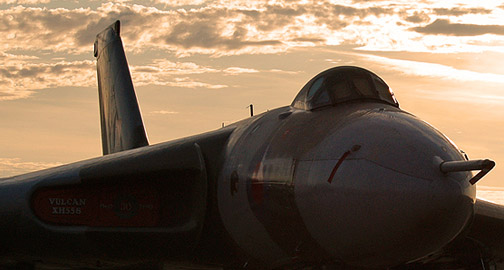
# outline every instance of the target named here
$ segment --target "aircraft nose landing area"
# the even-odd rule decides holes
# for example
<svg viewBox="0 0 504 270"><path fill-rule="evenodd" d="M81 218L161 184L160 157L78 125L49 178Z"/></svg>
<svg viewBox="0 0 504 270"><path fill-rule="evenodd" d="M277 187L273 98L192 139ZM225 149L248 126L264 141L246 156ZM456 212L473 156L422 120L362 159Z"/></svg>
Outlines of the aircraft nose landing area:
<svg viewBox="0 0 504 270"><path fill-rule="evenodd" d="M435 129L411 115L397 111L373 110L327 137L319 146L313 160L298 163L295 178L296 202L307 228L315 240L331 255L349 265L369 267L389 267L424 257L446 245L466 227L472 214L475 197L475 187L468 182L472 175L467 172L459 172L452 174L443 174L433 161L435 156L440 156L444 160L463 160L462 156L457 148Z"/></svg>

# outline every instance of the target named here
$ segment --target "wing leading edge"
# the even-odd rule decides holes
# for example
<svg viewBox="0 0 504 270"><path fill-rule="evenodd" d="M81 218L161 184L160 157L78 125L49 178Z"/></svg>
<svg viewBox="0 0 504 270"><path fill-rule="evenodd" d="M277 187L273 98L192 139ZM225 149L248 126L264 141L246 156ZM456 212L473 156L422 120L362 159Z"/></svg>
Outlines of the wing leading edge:
<svg viewBox="0 0 504 270"><path fill-rule="evenodd" d="M498 262L504 262L504 206L492 203L484 200L478 199L475 204L475 215L473 223L470 230L469 237L475 240L485 248L490 250L491 254L496 260Z"/></svg>
<svg viewBox="0 0 504 270"><path fill-rule="evenodd" d="M35 262L41 265L66 263L75 267L95 267L94 262L99 259L103 267L127 265L133 262L184 259L197 245L202 233L209 197L215 176L219 170L226 143L234 128L229 127L183 139L121 152L67 165L5 179L0 182L0 250L0 266L20 262Z"/></svg>

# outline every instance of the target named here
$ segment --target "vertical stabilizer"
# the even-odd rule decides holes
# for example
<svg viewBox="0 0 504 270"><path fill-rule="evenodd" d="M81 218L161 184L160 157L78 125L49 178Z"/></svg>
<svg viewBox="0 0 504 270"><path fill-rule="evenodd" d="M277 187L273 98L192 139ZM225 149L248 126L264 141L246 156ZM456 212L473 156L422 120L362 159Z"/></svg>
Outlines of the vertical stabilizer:
<svg viewBox="0 0 504 270"><path fill-rule="evenodd" d="M137 100L134 90L120 35L120 21L116 22L97 35L94 47L94 54L97 59L97 72L99 96L100 108L101 130L103 151L104 155L148 145L147 139Z"/></svg>

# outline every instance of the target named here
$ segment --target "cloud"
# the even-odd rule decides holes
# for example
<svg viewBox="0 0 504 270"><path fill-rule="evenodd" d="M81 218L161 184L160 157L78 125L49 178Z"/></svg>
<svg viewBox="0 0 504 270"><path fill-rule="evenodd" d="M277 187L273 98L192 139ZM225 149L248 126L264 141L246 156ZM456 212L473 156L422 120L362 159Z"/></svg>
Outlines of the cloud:
<svg viewBox="0 0 504 270"><path fill-rule="evenodd" d="M20 174L44 169L62 165L64 163L54 162L42 162L24 161L19 158L0 158L0 175L3 177L12 176Z"/></svg>
<svg viewBox="0 0 504 270"><path fill-rule="evenodd" d="M17 6L1 11L0 22L0 33L5 36L10 36L15 38L4 40L0 49L4 51L11 50L39 50L42 48L54 51L71 51L79 48L76 44L75 31L84 25L92 19L94 13L89 9L73 9L75 10L61 9L31 8L21 6Z"/></svg>
<svg viewBox="0 0 504 270"><path fill-rule="evenodd" d="M133 81L135 86L155 85L190 88L201 88L216 89L228 87L227 85L217 84L218 85L199 81L189 76L212 73L226 72L226 71L199 65L193 62L174 62L164 59L154 59L150 64L139 66L130 66ZM229 70L240 69L235 67L230 67ZM185 75L185 77L179 77Z"/></svg>
<svg viewBox="0 0 504 270"><path fill-rule="evenodd" d="M17 61L15 62L22 61L39 59L39 57L35 56L23 55L6 53L0 51L0 59L2 59L4 61L8 61L12 63L12 62Z"/></svg>
<svg viewBox="0 0 504 270"><path fill-rule="evenodd" d="M411 15L406 17L405 20L409 22L415 23L419 23L426 22L430 21L430 17L425 12L421 11L416 11Z"/></svg>
<svg viewBox="0 0 504 270"><path fill-rule="evenodd" d="M312 37L298 37L291 40L289 41L298 42L305 42L318 43L322 43L327 40L322 38Z"/></svg>
<svg viewBox="0 0 504 270"><path fill-rule="evenodd" d="M177 114L180 112L171 111L163 110L159 110L157 111L151 111L150 114L155 114L166 115Z"/></svg>
<svg viewBox="0 0 504 270"><path fill-rule="evenodd" d="M442 92L434 90L416 90L416 92L425 98L433 100L447 101L452 102L457 102L473 104L488 105L502 105L504 102L504 97L500 95L495 95L489 94L465 92L462 90L456 92L444 91Z"/></svg>
<svg viewBox="0 0 504 270"><path fill-rule="evenodd" d="M477 186L477 197L485 200L500 204L504 204L504 189L501 187Z"/></svg>
<svg viewBox="0 0 504 270"><path fill-rule="evenodd" d="M337 33L351 24L368 23L360 22L370 16L376 17L394 15L394 9L386 7L374 6L358 8L350 6L327 3L313 4L306 4L294 2L271 5L257 2L228 5L217 2L206 2L201 5L175 9L169 7L165 10L153 7L123 3L105 3L95 9L87 8L66 9L62 8L57 9L16 6L0 11L0 34L6 38L1 44L0 50L38 50L42 48L55 52L88 53L97 33L117 19L121 20L123 25L128 30L121 33L127 47L138 52L157 49L173 52L180 56L184 56L196 53L212 54L216 56L238 54L279 53L298 46L311 46L315 43L324 43L330 35L334 44L336 35L341 42L345 33ZM176 5L185 3L188 1L177 1Z"/></svg>
<svg viewBox="0 0 504 270"><path fill-rule="evenodd" d="M488 14L492 13L492 10L483 8L469 8L456 7L452 8L434 8L433 11L436 15L440 15L459 16L469 14Z"/></svg>
<svg viewBox="0 0 504 270"><path fill-rule="evenodd" d="M46 4L50 2L50 0L0 0L0 4L6 4L11 5L15 4L19 5L26 4Z"/></svg>
<svg viewBox="0 0 504 270"><path fill-rule="evenodd" d="M450 66L439 64L416 61L406 60L394 59L373 55L356 54L374 62L379 63L401 73L409 75L440 78L446 80L454 80L463 82L474 81L497 83L504 84L504 75L492 73L484 73L454 68ZM487 96L490 98L493 96Z"/></svg>
<svg viewBox="0 0 504 270"><path fill-rule="evenodd" d="M160 38L168 44L179 45L186 49L195 47L204 48L215 48L229 50L237 50L249 46L259 46L280 45L283 43L278 40L256 40L244 39L248 31L242 27L236 27L230 36L225 36L220 33L223 31L209 21L205 20L204 21L194 22L182 22L174 26L169 34Z"/></svg>
<svg viewBox="0 0 504 270"><path fill-rule="evenodd" d="M480 191L503 191L504 193L504 187L487 186L477 185L477 190ZM504 196L502 196L503 197L504 199Z"/></svg>
<svg viewBox="0 0 504 270"><path fill-rule="evenodd" d="M68 62L64 61L60 61L55 63L39 63L19 62L19 58L13 61L6 61L4 65L0 67L0 100L11 100L29 97L35 90L57 87L68 86L87 87L96 85L96 80L94 68L94 62L89 60Z"/></svg>
<svg viewBox="0 0 504 270"><path fill-rule="evenodd" d="M151 64L142 66L132 66L132 73L143 72L149 73L153 73L169 75L183 75L192 74L215 73L220 70L212 68L199 65L193 62L174 62L164 59L153 59Z"/></svg>
<svg viewBox="0 0 504 270"><path fill-rule="evenodd" d="M0 60L3 60L5 64L0 67L0 100L11 100L30 97L34 91L49 88L72 86L73 87L96 87L96 62L88 60L67 62L63 61L37 63L29 62L39 58L31 56L0 53ZM209 83L193 78L194 75L220 73L226 75L237 75L247 73L257 73L261 71L252 68L234 67L235 66L220 69L203 66L192 62L174 62L163 59L154 59L151 63L146 65L130 66L133 81L135 86L156 85L190 88L200 88L217 89L229 87L227 85Z"/></svg>
<svg viewBox="0 0 504 270"><path fill-rule="evenodd" d="M255 69L238 67L229 67L222 69L212 68L199 65L193 62L174 62L163 59L155 59L150 65L132 66L131 71L135 85L141 86L144 85L157 85L192 88L203 88L216 89L228 87L227 85L218 84L218 85L197 81L188 76L203 74L220 73L227 75L236 75L246 73L256 73L261 71ZM181 75L189 75L180 79Z"/></svg>
<svg viewBox="0 0 504 270"><path fill-rule="evenodd" d="M77 87L96 87L96 65L94 61L89 60L68 62L64 61L36 63L28 62L31 60L37 60L38 57L0 53L0 60L3 60L5 64L0 67L0 100L11 100L29 97L36 90L50 88L70 86ZM256 73L260 71L254 69L238 67L229 67L222 69L217 69L199 65L193 62L173 62L163 59L155 59L148 65L130 66L135 86L157 85L192 88L203 88L216 89L228 87L227 85L206 83L190 77L194 75L213 73L222 73L228 75L236 75L246 73ZM178 77L186 75L181 78Z"/></svg>
<svg viewBox="0 0 504 270"><path fill-rule="evenodd" d="M167 6L175 7L184 6L196 6L204 4L206 0L154 0L155 3L158 3L163 4Z"/></svg>
<svg viewBox="0 0 504 270"><path fill-rule="evenodd" d="M410 28L413 23L425 23L439 16L487 15L492 9L476 7L442 7L424 8L421 4L401 3L386 6L384 2L364 2L352 5L335 4L330 2L308 3L301 1L278 1L272 4L261 1L233 2L224 0L199 2L196 6L184 0L169 3L158 0L155 7L126 3L104 3L96 8L77 8L73 9L13 6L0 11L0 35L5 37L0 44L0 59L5 59L0 71L0 100L20 98L28 96L37 89L65 86L94 86L95 82L91 53L95 35L117 19L121 19L123 30L121 34L128 54L166 54L180 58L197 54L206 54L212 57L231 55L242 55L284 53L296 47L310 47L330 45L351 45L353 50L357 49L395 51L465 51L483 47L470 40L459 37L489 34L503 35L504 26L489 23L484 25L453 23L445 19L438 19L425 26ZM227 85L209 83L200 78L194 78L195 74L221 73L226 75L263 72L243 67L218 67L204 66L189 62L176 62L156 60L146 64L131 66L136 85L167 85L179 87L204 87L212 89L227 87ZM498 39L488 39L485 35L485 50L502 50ZM450 36L441 39L432 34ZM47 58L59 58L58 63ZM184 79L175 80L176 75Z"/></svg>
<svg viewBox="0 0 504 270"><path fill-rule="evenodd" d="M175 81L163 82L160 83L160 85L170 86L175 87L196 88L200 88L219 89L229 87L226 85L217 85L196 81L195 81L188 77L183 77L185 78L175 78Z"/></svg>
<svg viewBox="0 0 504 270"><path fill-rule="evenodd" d="M39 8L18 6L1 11L0 24L0 34L8 38L3 41L0 50L37 50L41 48L53 51L65 51L73 53L79 53L88 52L95 39L95 35L118 18L128 30L121 33L125 43L137 50L146 50L154 48L172 51L179 51L179 54L195 53L207 53L211 54L221 51L229 51L237 53L243 50L248 52L255 51L259 53L264 52L260 48L276 47L275 52L286 46L278 39L266 38L264 32L268 29L275 29L279 26L288 24L290 12L277 8L271 12L281 14L270 18L267 26L247 16L246 22L240 20L240 16L245 15L238 9L230 10L225 7L213 7L185 10L170 10L166 11L151 7L121 3L107 3L94 10L89 8L69 9L60 8L56 9ZM254 29L254 35L249 31ZM247 25L252 23L249 30Z"/></svg>
<svg viewBox="0 0 504 270"><path fill-rule="evenodd" d="M484 25L472 24L452 23L446 19L437 19L432 23L428 25L421 27L417 27L411 28L417 32L427 34L443 35L460 36L475 36L487 34L504 35L504 25Z"/></svg>
<svg viewBox="0 0 504 270"><path fill-rule="evenodd" d="M294 75L301 73L300 71L292 71L276 69L272 69L265 71L267 72L279 74L283 74Z"/></svg>
<svg viewBox="0 0 504 270"><path fill-rule="evenodd" d="M427 22L441 14L463 15L470 14L474 16L487 15L492 9L477 7L437 7L427 9L419 4L396 3L393 7L380 2L370 2L352 5L335 4L330 2L308 3L301 1L279 1L273 4L257 1L244 2L214 1L206 1L191 5L190 1L181 0L173 2L155 1L156 7L125 3L104 3L95 8L56 9L15 6L0 11L0 34L5 37L0 46L0 51L36 51L42 48L50 52L63 52L73 54L89 54L95 35L117 19L121 20L124 29L121 33L127 51L138 53L160 50L181 57L197 54L206 54L216 57L227 55L256 54L268 54L285 52L292 48L325 45L354 44L359 46L391 48L389 50L406 50L423 45L410 34L412 29L415 33L428 34L441 34L459 36L489 33L501 34L503 30L501 25L476 25L451 23L445 19L439 19L428 25L409 29L408 25Z"/></svg>
<svg viewBox="0 0 504 270"><path fill-rule="evenodd" d="M259 71L259 70L248 68L232 67L230 67L223 70L223 71L225 74L234 75L245 73L258 73Z"/></svg>

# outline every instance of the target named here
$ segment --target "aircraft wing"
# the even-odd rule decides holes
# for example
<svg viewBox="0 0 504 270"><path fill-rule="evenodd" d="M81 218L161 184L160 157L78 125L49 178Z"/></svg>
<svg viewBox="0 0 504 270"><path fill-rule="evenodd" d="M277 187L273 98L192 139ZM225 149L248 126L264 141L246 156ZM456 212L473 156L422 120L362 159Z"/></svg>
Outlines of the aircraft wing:
<svg viewBox="0 0 504 270"><path fill-rule="evenodd" d="M478 198L475 205L475 215L473 223L470 230L469 237L475 240L486 249L491 251L490 255L501 261L504 260L504 234L501 232L504 232L504 206L492 203Z"/></svg>
<svg viewBox="0 0 504 270"><path fill-rule="evenodd" d="M100 264L104 266L125 265L132 261L154 261L161 257L177 258L192 251L200 236L207 210L209 206L207 193L213 190L207 179L218 172L226 141L235 128L227 127L215 131L170 142L120 152L84 161L5 179L0 182L0 259L2 264L21 261L38 261L43 264L60 263L63 257L73 266L96 267L94 258L101 258Z"/></svg>

